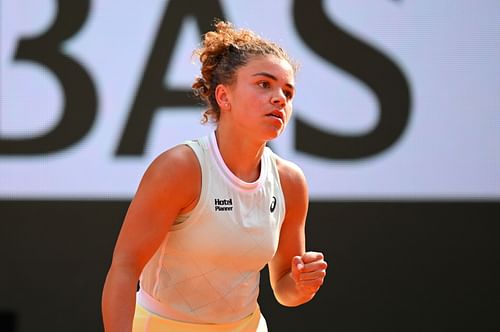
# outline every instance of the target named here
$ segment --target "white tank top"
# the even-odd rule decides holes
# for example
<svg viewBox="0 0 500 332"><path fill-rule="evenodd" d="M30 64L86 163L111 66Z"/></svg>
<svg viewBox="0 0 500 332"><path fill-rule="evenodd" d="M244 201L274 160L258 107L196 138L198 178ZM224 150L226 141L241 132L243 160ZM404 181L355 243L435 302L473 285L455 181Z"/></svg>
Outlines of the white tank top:
<svg viewBox="0 0 500 332"><path fill-rule="evenodd" d="M147 309L166 318L195 323L224 323L235 322L251 314L256 310L259 291L260 270L272 259L278 246L280 230L285 214L285 204L274 153L266 147L261 160L261 169L259 178L253 183L244 182L233 174L224 163L213 132L209 136L185 143L194 150L201 166L202 182L199 201L187 218L180 216L157 251L145 267L141 276L138 301Z"/></svg>

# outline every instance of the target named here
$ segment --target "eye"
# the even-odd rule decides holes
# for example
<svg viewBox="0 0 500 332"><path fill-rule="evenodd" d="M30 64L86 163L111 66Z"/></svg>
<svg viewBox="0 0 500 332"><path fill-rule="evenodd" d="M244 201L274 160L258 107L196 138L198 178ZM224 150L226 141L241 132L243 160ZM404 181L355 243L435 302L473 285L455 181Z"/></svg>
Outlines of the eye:
<svg viewBox="0 0 500 332"><path fill-rule="evenodd" d="M267 81L259 81L258 84L259 87L266 89L270 87L270 83Z"/></svg>
<svg viewBox="0 0 500 332"><path fill-rule="evenodd" d="M293 98L294 94L290 91L284 91L284 94L288 100L291 100Z"/></svg>

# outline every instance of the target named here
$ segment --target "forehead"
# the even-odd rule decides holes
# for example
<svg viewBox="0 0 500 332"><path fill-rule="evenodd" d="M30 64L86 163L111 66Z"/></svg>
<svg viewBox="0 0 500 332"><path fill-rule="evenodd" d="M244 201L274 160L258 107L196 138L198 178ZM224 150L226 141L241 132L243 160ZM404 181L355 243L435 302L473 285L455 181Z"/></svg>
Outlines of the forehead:
<svg viewBox="0 0 500 332"><path fill-rule="evenodd" d="M273 55L269 55L265 56L257 56L251 57L247 63L243 66L238 69L238 76L254 76L255 74L264 72L272 75L281 80L285 83L293 84L295 80L295 73L293 68L291 64L286 60Z"/></svg>

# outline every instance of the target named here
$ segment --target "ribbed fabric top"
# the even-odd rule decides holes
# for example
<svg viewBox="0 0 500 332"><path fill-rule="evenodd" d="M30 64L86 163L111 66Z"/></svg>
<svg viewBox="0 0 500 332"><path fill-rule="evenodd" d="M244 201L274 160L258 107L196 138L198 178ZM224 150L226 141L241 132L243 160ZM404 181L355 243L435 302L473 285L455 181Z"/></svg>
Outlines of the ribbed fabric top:
<svg viewBox="0 0 500 332"><path fill-rule="evenodd" d="M250 183L243 181L234 175L225 164L218 148L215 133L197 140L186 142L194 151L200 163L202 175L202 183L199 201L186 219L174 225L157 251L146 266L141 276L141 291L145 293L148 300L141 304L149 310L167 318L194 323L228 323L237 321L251 314L256 309L259 290L259 271L273 258L278 245L280 229L285 215L285 204L274 154L270 149L266 147L261 160L261 169L259 178L254 182Z"/></svg>

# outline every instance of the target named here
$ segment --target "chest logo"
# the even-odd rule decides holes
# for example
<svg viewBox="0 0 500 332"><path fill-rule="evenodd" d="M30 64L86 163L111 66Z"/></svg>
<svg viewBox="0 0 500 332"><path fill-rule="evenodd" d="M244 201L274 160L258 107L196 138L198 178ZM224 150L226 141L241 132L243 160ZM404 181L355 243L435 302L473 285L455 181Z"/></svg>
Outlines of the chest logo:
<svg viewBox="0 0 500 332"><path fill-rule="evenodd" d="M270 207L270 212L273 213L275 211L277 200L275 196L274 197L273 195L272 200Z"/></svg>
<svg viewBox="0 0 500 332"><path fill-rule="evenodd" d="M232 198L226 199L220 199L216 198L215 200L214 198L214 207L215 211L233 211L233 205Z"/></svg>

